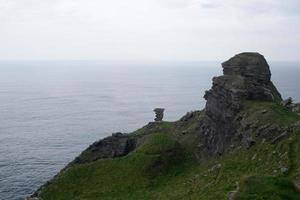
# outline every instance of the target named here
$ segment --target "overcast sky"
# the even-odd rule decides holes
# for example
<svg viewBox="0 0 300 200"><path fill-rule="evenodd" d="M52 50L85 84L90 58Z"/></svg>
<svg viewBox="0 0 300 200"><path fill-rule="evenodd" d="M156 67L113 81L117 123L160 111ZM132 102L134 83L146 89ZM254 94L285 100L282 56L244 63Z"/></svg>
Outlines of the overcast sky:
<svg viewBox="0 0 300 200"><path fill-rule="evenodd" d="M42 59L51 60L144 60L179 60L183 61L206 60L224 60L239 52L248 51L255 51L263 54L270 60L300 60L300 0L104 0L0 0L0 60L38 60Z"/></svg>

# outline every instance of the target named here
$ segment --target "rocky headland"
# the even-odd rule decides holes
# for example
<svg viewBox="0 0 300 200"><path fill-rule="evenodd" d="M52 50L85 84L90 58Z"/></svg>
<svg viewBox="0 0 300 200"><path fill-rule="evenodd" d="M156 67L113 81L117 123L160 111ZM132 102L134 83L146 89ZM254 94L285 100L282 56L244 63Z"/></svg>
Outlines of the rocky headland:
<svg viewBox="0 0 300 200"><path fill-rule="evenodd" d="M108 137L95 142L63 169L60 173L34 193L29 199L67 199L206 199L267 199L272 195L272 199L300 199L299 187L300 173L300 105L295 103L291 99L283 100L280 94L272 82L270 68L264 57L258 53L241 53L222 63L223 75L218 77L214 77L212 88L205 93L204 97L207 101L204 110L190 112L177 121L173 122L162 121L164 109L155 109L157 119L131 134L115 133Z"/></svg>

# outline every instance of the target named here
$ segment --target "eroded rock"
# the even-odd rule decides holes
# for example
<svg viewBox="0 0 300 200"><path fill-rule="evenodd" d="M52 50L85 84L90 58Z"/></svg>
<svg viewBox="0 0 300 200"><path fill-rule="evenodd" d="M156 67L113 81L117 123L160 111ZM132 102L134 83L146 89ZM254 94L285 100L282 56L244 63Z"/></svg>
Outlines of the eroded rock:
<svg viewBox="0 0 300 200"><path fill-rule="evenodd" d="M193 118L196 114L196 112L187 112L189 113L185 113L187 114L183 116L183 117L179 120L184 122L188 121Z"/></svg>
<svg viewBox="0 0 300 200"><path fill-rule="evenodd" d="M219 154L223 152L235 141L239 139L233 136L240 135L240 140L244 139L243 138L242 134L237 134L237 130L240 126L240 122L248 116L240 116L240 118L236 118L238 113L241 111L244 100L251 100L272 101L281 102L282 100L281 96L271 81L271 74L268 63L263 56L258 53L242 53L235 56L222 64L223 70L223 75L218 77L213 77L213 85L211 89L205 93L204 98L207 100L205 108L205 113L207 117L205 122L206 126L206 130L202 134L208 135L205 139L205 145L208 152L212 154ZM256 142L253 141L245 140L246 147L249 148ZM249 124L245 129L249 129L252 124Z"/></svg>
<svg viewBox="0 0 300 200"><path fill-rule="evenodd" d="M120 157L126 155L136 148L136 139L131 137L127 134L117 133L111 134L113 135L96 142L89 147L78 156L74 161L74 163L78 164L79 163L85 163L94 161L99 159L108 158Z"/></svg>
<svg viewBox="0 0 300 200"><path fill-rule="evenodd" d="M213 77L213 85L211 89L207 91L204 97L207 101L205 109L207 115L214 119L226 120L232 118L241 107L242 99L273 101L280 101L282 100L281 96L271 81L271 75L269 66L264 57L257 53L243 53L235 56L222 64L224 76Z"/></svg>
<svg viewBox="0 0 300 200"><path fill-rule="evenodd" d="M162 108L155 108L153 111L155 112L155 116L156 115L154 120L157 122L162 121L164 116L164 110L166 109Z"/></svg>

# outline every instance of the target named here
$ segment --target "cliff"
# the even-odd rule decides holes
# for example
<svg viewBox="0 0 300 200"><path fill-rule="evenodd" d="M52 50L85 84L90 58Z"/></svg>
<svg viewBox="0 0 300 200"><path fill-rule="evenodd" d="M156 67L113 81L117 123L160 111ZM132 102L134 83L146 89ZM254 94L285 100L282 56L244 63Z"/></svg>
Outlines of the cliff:
<svg viewBox="0 0 300 200"><path fill-rule="evenodd" d="M239 133L239 128L242 126L243 118L236 118L237 114L242 110L243 103L248 100L256 101L255 100L263 101L278 102L282 101L281 96L271 81L271 73L268 65L264 57L257 53L243 53L235 56L222 64L224 76L213 77L213 85L211 89L207 91L204 97L207 101L205 109L205 112L207 119L204 123L203 131L205 132L205 136L204 141L206 150L211 154L221 154L231 145L236 142L239 143L243 140L249 140L249 136L246 134ZM236 137L237 135L241 136L240 140Z"/></svg>
<svg viewBox="0 0 300 200"><path fill-rule="evenodd" d="M179 120L174 122L159 121L150 123L137 131L128 134L116 133L93 144L88 148L49 182L43 186L31 197L44 200L53 199L185 199L300 199L299 187L300 183L300 121L299 104L293 104L292 100L282 101L281 95L271 81L271 74L269 66L264 57L257 53L243 53L235 56L222 64L223 70L223 76L214 77L212 88L205 93L206 105L203 110L188 113Z"/></svg>

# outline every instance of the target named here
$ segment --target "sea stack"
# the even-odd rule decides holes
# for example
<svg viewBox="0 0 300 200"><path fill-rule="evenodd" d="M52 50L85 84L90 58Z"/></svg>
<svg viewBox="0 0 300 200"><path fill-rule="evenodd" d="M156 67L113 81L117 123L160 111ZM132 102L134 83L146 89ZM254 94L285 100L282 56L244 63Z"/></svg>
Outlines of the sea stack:
<svg viewBox="0 0 300 200"><path fill-rule="evenodd" d="M154 111L156 116L155 117L154 121L157 122L159 122L163 120L164 114L164 108L156 108L152 111Z"/></svg>

